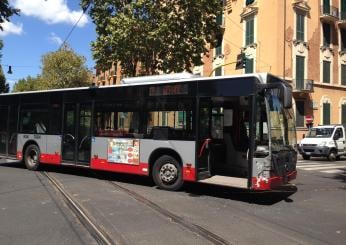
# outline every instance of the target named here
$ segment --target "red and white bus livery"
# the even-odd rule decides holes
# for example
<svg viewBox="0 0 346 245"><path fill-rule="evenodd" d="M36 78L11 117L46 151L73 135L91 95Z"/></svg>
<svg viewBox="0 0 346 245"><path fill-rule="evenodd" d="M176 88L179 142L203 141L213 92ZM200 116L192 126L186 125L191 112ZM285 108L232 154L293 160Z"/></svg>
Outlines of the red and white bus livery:
<svg viewBox="0 0 346 245"><path fill-rule="evenodd" d="M289 84L270 74L254 74L208 78L185 74L166 75L125 79L121 85L4 94L0 96L0 156L4 158L23 160L28 169L36 170L43 164L78 166L107 171L150 176L159 187L168 190L178 190L186 181L207 183L256 190L269 190L285 185L296 176L296 139L295 122L292 107L292 90Z"/></svg>

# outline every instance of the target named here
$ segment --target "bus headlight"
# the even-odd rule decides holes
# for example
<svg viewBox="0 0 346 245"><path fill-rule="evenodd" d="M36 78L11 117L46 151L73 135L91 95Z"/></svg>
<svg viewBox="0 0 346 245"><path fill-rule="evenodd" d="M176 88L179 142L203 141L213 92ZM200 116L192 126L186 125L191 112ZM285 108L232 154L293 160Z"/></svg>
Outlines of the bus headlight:
<svg viewBox="0 0 346 245"><path fill-rule="evenodd" d="M327 146L326 145L327 142L326 141L323 141L317 145L321 147Z"/></svg>

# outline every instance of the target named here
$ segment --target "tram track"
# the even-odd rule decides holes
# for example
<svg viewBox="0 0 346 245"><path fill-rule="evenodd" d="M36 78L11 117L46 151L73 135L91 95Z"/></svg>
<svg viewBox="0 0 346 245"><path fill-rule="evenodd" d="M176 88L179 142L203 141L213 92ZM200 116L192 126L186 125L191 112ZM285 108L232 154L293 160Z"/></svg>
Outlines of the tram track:
<svg viewBox="0 0 346 245"><path fill-rule="evenodd" d="M78 219L81 224L86 228L89 233L95 240L98 244L107 245L122 244L126 244L119 241L114 241L102 227L96 223L89 213L68 193L60 182L60 181L56 179L53 175L41 170L40 174L49 181L49 182L63 197L65 202L69 208Z"/></svg>
<svg viewBox="0 0 346 245"><path fill-rule="evenodd" d="M162 217L179 226L185 230L194 234L211 244L220 245L230 245L231 243L213 232L199 225L189 221L180 216L177 215L146 198L138 193L109 180L105 177L94 173L98 179L102 180L113 188L126 194L138 202L148 207L155 212L161 215ZM95 240L99 244L103 244L107 245L112 244L127 244L122 238L116 241L102 228L82 205L66 190L61 182L55 177L52 174L45 171L41 171L40 174L49 181L49 182L63 197L65 202L69 208L75 215L81 223Z"/></svg>
<svg viewBox="0 0 346 245"><path fill-rule="evenodd" d="M120 185L112 181L108 180L104 177L99 175L95 175L100 179L104 180L104 181L112 186L116 189L121 191L127 194L133 198L140 203L141 203L168 219L187 230L203 238L209 242L216 245L230 245L233 244L218 235L207 229L199 225L186 220L182 217L177 215L146 198L138 193Z"/></svg>

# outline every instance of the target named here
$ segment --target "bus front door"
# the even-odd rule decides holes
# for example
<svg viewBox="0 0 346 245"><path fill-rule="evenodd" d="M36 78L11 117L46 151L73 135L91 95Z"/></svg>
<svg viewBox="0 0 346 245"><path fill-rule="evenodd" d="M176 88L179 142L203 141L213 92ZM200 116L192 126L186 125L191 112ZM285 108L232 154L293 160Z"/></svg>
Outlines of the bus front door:
<svg viewBox="0 0 346 245"><path fill-rule="evenodd" d="M211 104L210 100L206 99L200 99L199 112L198 134L197 153L197 160L196 162L198 175L198 179L201 180L207 178L211 176L210 170L211 162L211 153L210 149L211 137L210 131L211 117Z"/></svg>
<svg viewBox="0 0 346 245"><path fill-rule="evenodd" d="M64 115L63 133L62 140L62 160L65 162L81 165L90 165L91 145L91 103L86 103L84 104L65 104Z"/></svg>

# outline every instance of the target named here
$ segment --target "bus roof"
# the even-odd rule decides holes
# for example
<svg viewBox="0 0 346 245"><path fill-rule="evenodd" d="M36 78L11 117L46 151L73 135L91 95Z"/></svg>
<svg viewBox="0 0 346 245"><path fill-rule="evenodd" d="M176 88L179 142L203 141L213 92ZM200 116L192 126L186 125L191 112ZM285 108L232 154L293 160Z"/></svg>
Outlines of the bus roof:
<svg viewBox="0 0 346 245"><path fill-rule="evenodd" d="M182 82L205 81L215 80L232 79L251 77L256 78L259 82L264 84L267 83L268 77L279 78L275 76L268 73L249 73L251 74L232 75L213 77L207 77L192 75L191 77L180 79L175 79L167 80L166 78L161 81L159 80L152 81L146 82L141 82L142 79L145 80L153 76L146 76L135 78L139 82L132 82L128 84L111 85L99 86L101 87L95 86L86 87L66 88L61 89L43 90L34 91L16 92L12 93L0 94L0 96L7 96L16 95L29 94L44 93L68 91L88 90L91 89L100 89L120 87L126 87L144 85L152 85L165 84ZM167 74L161 76L167 76ZM160 76L154 76L159 77ZM134 78L129 78L132 79Z"/></svg>

